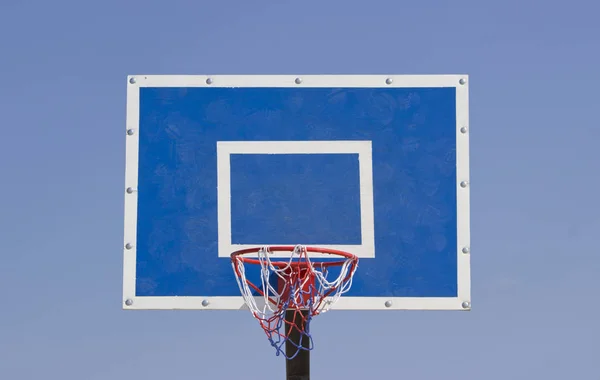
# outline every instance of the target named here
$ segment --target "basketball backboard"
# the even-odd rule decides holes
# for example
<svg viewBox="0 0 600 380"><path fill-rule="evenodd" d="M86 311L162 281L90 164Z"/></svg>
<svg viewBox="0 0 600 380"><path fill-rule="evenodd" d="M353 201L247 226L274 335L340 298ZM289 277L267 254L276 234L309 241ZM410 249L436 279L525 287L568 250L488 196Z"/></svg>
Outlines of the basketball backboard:
<svg viewBox="0 0 600 380"><path fill-rule="evenodd" d="M245 307L229 258L233 251L247 247L303 244L343 250L356 254L360 260L350 291L341 297L333 309L413 309L470 310L468 76L456 75L318 75L296 76L278 75L202 76L138 75L128 77L127 111L123 301L125 309L241 309Z"/></svg>

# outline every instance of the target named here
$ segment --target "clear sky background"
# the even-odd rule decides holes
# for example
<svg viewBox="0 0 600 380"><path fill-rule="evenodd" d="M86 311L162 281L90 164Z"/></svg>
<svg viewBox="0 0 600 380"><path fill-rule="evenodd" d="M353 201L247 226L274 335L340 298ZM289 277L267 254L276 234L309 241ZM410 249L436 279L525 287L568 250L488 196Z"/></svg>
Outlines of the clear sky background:
<svg viewBox="0 0 600 380"><path fill-rule="evenodd" d="M35 379L87 380L154 379L282 379L285 366L248 312L216 311L125 311L121 309L126 74L318 74L322 73L427 74L466 73L470 75L472 216L472 312L332 312L316 319L312 325L317 344L312 356L313 379L568 379L600 379L599 275L600 105L600 8L594 1L367 1L341 0L271 1L59 1L0 0L0 378L8 380Z"/></svg>

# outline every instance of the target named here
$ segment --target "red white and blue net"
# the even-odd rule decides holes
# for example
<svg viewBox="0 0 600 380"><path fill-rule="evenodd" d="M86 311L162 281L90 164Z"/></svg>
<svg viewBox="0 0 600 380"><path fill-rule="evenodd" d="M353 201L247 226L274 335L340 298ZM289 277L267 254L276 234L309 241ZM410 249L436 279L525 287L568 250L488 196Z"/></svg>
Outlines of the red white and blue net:
<svg viewBox="0 0 600 380"><path fill-rule="evenodd" d="M310 332L310 322L314 316L327 312L343 294L351 288L353 276L357 268L359 258L346 252L330 249L298 246L276 246L245 249L232 253L231 258L233 268L243 299L253 315L259 322L271 344L276 350L276 355L283 354L287 359L292 359L302 350L310 350L314 347ZM255 279L256 284L246 277L246 265L258 265L260 270L260 279ZM289 258L281 259L270 258L273 252L289 252ZM285 344L289 341L297 348L293 354L286 353ZM311 261L309 254L319 253L319 261ZM256 259L244 256L251 253L257 253ZM288 311L293 313L293 318L285 318ZM322 257L329 255L338 257L334 259ZM291 335L300 337L290 340Z"/></svg>

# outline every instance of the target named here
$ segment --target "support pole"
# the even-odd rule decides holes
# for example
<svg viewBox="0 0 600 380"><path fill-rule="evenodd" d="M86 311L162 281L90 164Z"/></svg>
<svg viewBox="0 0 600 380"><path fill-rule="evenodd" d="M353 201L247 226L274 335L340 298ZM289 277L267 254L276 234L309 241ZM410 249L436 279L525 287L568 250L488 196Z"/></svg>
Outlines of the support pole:
<svg viewBox="0 0 600 380"><path fill-rule="evenodd" d="M310 352L308 349L310 346L310 340L305 335L300 343L300 340L302 336L297 328L293 326L297 326L304 331L304 321L307 317L307 311L303 310L297 313L293 310L287 310L285 316L286 324L286 328L292 330L287 332L289 333L289 338L286 342L286 354L288 357L294 355L299 350L298 354L292 359L286 360L286 380L310 380ZM298 348L300 346L306 349Z"/></svg>

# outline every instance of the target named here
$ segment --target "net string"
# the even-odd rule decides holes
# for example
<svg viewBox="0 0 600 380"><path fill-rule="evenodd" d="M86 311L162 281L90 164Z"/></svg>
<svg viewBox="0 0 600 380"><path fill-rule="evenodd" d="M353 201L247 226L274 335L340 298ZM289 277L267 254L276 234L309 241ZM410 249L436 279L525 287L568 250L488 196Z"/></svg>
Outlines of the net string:
<svg viewBox="0 0 600 380"><path fill-rule="evenodd" d="M237 282L244 300L253 315L259 322L271 344L276 350L277 355L283 354L289 359L293 358L303 349L312 350L313 342L310 332L310 323L313 317L329 311L338 299L351 288L353 275L357 267L355 258L345 258L341 265L339 274L333 280L328 280L329 269L323 262L312 263L304 246L296 245L291 253L288 261L283 266L280 258L275 266L270 257L271 253L268 246L261 247L257 252L260 269L261 287L257 286L246 278L245 264L242 258L236 256L232 262ZM300 334L299 344L292 342L297 349L293 355L286 355L284 345L289 339L290 334L295 328ZM294 310L295 318L291 321L285 321L286 310ZM260 307L256 301L261 298L254 295L253 291L263 296ZM309 339L308 347L303 347L303 339ZM276 282L278 289L273 285L272 276L276 276Z"/></svg>

